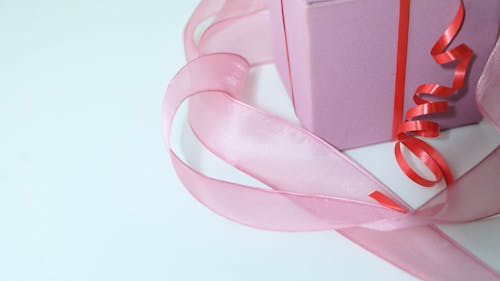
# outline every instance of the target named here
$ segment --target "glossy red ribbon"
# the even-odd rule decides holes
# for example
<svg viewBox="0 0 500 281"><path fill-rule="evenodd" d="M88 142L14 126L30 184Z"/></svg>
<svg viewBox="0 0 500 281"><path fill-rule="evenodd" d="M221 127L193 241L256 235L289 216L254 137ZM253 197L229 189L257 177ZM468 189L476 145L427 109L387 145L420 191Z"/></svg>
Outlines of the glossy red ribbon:
<svg viewBox="0 0 500 281"><path fill-rule="evenodd" d="M458 33L463 23L465 12L463 0L460 0L459 9L451 24L441 36L431 50L431 54L437 63L442 65L457 62L452 87L430 83L422 84L416 89L413 98L416 105L408 110L405 115L402 124L400 119L403 109L404 92L409 21L410 0L400 0L400 15L397 66L393 131L393 139L397 140L395 147L395 154L397 162L404 173L415 182L424 187L432 187L444 179L447 185L452 184L454 180L447 162L438 151L418 137L434 138L440 136L440 126L436 121L422 120L423 117L438 113L448 112L448 101L444 100L437 101L426 99L426 95L441 98L447 98L463 87L466 76L473 52L466 44L462 44L450 50L446 50ZM408 164L401 151L401 146L405 147L421 161L431 171L435 178L434 180L425 178L420 175Z"/></svg>

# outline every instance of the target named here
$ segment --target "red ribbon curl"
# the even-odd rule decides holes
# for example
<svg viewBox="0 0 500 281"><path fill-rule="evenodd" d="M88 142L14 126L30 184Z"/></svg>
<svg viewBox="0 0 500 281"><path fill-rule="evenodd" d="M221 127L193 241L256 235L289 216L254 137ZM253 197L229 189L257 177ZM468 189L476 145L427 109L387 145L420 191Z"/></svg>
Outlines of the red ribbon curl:
<svg viewBox="0 0 500 281"><path fill-rule="evenodd" d="M418 137L434 138L440 136L440 126L436 121L422 120L422 117L437 113L443 113L448 111L448 100L429 100L424 97L431 96L439 98L447 98L463 87L466 76L473 52L465 43L446 51L446 50L457 35L463 23L465 12L463 0L460 0L460 7L452 23L441 36L431 50L431 54L437 63L442 65L457 61L452 87L429 83L420 85L416 90L413 99L416 105L408 110L405 115L402 124L399 120L404 94L404 83L406 68L406 57L409 17L410 0L401 0L401 7L398 50L395 106L394 113L394 122L395 128L393 137L397 140L395 147L395 156L400 167L407 176L419 185L426 187L432 187L444 179L447 185L452 184L454 180L448 164L438 151ZM401 146L405 147L419 159L431 171L435 178L434 180L424 178L420 175L408 164L401 151Z"/></svg>

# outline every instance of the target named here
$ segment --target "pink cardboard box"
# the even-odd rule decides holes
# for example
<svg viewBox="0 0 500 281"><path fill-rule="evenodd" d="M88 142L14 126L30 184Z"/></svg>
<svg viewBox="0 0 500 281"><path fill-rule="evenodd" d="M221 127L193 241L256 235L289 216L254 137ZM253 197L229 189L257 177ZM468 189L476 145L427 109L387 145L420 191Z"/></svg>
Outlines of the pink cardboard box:
<svg viewBox="0 0 500 281"><path fill-rule="evenodd" d="M305 127L339 149L346 149L391 140L392 130L400 0L269 0L274 31L276 60L279 72L293 100L297 115ZM498 37L500 18L500 0L465 0L466 15L462 28L451 47L466 43L475 53L465 87L450 97L450 109L448 113L431 116L444 128L450 128L478 122L482 118L475 105L474 96L477 83ZM413 93L420 84L429 83L451 85L454 72L454 64L442 66L436 63L430 53L431 48L456 15L459 5L459 0L412 0L411 5L405 95L405 111L414 106Z"/></svg>

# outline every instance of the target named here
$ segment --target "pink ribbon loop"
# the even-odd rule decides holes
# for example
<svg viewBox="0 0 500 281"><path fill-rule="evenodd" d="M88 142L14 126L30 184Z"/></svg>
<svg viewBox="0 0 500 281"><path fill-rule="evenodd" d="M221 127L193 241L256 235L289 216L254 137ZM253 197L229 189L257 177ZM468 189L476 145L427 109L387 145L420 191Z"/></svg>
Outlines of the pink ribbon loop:
<svg viewBox="0 0 500 281"><path fill-rule="evenodd" d="M434 226L433 223L461 223L484 218L500 213L498 182L500 166L500 147L473 169L418 210L413 210L376 179L337 150L304 129L244 103L241 100L249 69L254 65L267 61L271 56L271 50L252 48L262 42L261 38L270 38L264 23L269 22L264 7L251 6L249 10L224 11L225 17L215 14L217 28L209 27L199 45L187 44L188 54L195 54L187 65L174 77L167 90L163 104L163 120L164 138L175 170L183 184L195 198L214 212L239 223L262 229L281 231L335 230L371 252L421 279L444 280L500 280L500 275L487 265L473 256ZM179 105L189 99L189 122L193 131L206 148L229 164L269 186L269 189L261 189L208 177L190 167L170 148L171 125ZM212 38L225 39L239 43L233 52L252 56L252 64L239 55L226 53L203 54L216 51ZM492 86L481 90L483 100L487 100L494 91ZM417 145L416 153L428 154L425 158L432 158L432 152ZM493 60L488 68L495 70L500 69L500 61ZM231 48L223 41L217 43L227 52ZM221 1L219 7L236 8ZM197 12L201 14L213 14L215 10L208 13L199 8ZM202 1L199 7L206 7L208 1ZM489 112L495 116L499 108ZM233 26L238 26L241 32L236 32ZM411 145L416 139L410 139L407 144ZM250 34L244 30L259 31ZM491 81L482 81L489 86ZM255 26L256 21L263 22Z"/></svg>

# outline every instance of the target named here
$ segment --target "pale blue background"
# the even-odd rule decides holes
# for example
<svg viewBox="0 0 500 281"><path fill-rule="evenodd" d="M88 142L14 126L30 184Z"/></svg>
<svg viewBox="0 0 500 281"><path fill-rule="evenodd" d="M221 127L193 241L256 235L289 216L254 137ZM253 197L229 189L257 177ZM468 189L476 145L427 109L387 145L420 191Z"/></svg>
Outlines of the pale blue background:
<svg viewBox="0 0 500 281"><path fill-rule="evenodd" d="M232 223L215 215L204 208L187 193L174 175L161 137L160 122L160 105L167 83L184 63L181 39L183 26L198 1L193 0L97 1L38 1L0 0L0 281L42 280L53 281L80 280L274 280L414 280L405 273L366 252L333 232L297 234L274 233L255 230Z"/></svg>

